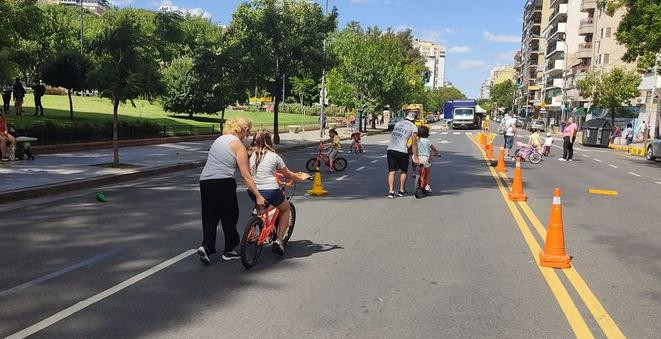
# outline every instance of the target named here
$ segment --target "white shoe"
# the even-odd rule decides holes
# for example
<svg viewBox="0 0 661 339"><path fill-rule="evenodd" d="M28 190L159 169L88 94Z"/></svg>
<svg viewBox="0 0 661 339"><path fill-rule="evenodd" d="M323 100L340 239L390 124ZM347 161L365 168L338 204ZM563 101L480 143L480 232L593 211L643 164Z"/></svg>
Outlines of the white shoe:
<svg viewBox="0 0 661 339"><path fill-rule="evenodd" d="M562 158L558 158L559 161L568 161L566 159Z"/></svg>
<svg viewBox="0 0 661 339"><path fill-rule="evenodd" d="M569 159L566 161L573 162L573 159Z"/></svg>

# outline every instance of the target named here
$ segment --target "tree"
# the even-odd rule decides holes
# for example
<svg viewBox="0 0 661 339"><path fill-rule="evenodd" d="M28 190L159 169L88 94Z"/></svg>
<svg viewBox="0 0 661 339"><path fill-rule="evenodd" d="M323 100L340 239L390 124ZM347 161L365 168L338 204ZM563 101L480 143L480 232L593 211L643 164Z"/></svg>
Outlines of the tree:
<svg viewBox="0 0 661 339"><path fill-rule="evenodd" d="M90 78L94 80L94 84L103 96L111 99L113 106L113 166L119 166L118 135L118 108L120 104L141 97L152 100L161 89L159 66L156 57L159 53L153 49L152 36L138 10L125 8L117 11L107 11L102 18L102 28L91 44L95 57L95 66Z"/></svg>
<svg viewBox="0 0 661 339"><path fill-rule="evenodd" d="M77 51L63 50L58 55L47 62L43 72L44 81L53 86L63 87L67 89L70 107L70 120L74 119L72 96L71 95L73 90L83 90L89 88L87 78L91 65L89 58Z"/></svg>
<svg viewBox="0 0 661 339"><path fill-rule="evenodd" d="M612 125L615 126L615 116L618 115L618 108L625 104L631 105L630 99L637 97L640 93L638 87L641 82L641 75L633 71L627 71L621 68L615 67L610 72L602 73L597 73L593 71L588 72L585 78L577 81L577 86L583 97L592 99L594 106L609 109Z"/></svg>
<svg viewBox="0 0 661 339"><path fill-rule="evenodd" d="M426 99L424 104L427 111L434 112L441 112L443 109L444 103L451 100L457 100L466 99L466 96L458 89L452 86L448 86L446 87L442 87L432 90L427 91L425 94Z"/></svg>
<svg viewBox="0 0 661 339"><path fill-rule="evenodd" d="M490 99L478 99L477 101L478 105L485 109L488 112L492 112L494 108L493 102L490 101Z"/></svg>
<svg viewBox="0 0 661 339"><path fill-rule="evenodd" d="M36 35L35 30L41 25L42 12L36 4L37 0L24 0L20 1L0 0L0 32L0 82L5 83L15 76L19 66L16 57L15 51L22 45L24 41L32 39Z"/></svg>
<svg viewBox="0 0 661 339"><path fill-rule="evenodd" d="M315 82L312 78L305 76L300 77L294 77L290 78L291 84L292 84L291 89L292 93L296 95L301 102L301 104L305 104L305 102L310 102L311 106L314 98L318 89Z"/></svg>
<svg viewBox="0 0 661 339"><path fill-rule="evenodd" d="M205 92L203 91L199 82L199 77L194 68L193 59L190 57L181 57L173 60L167 68L163 72L163 80L164 90L160 100L164 110L175 113L186 113L191 116L202 111L199 105L205 100Z"/></svg>
<svg viewBox="0 0 661 339"><path fill-rule="evenodd" d="M279 93L283 78L308 74L315 78L321 77L322 69L330 64L324 54L323 43L326 36L336 28L337 9L325 16L318 4L312 2L288 0L253 0L239 5L234 14L229 29L237 39L238 45L245 55L244 64L249 71L245 75L254 84L259 84L272 88L272 93ZM280 96L276 94L274 105L274 142L279 143L278 118Z"/></svg>
<svg viewBox="0 0 661 339"><path fill-rule="evenodd" d="M498 108L504 108L507 110L513 110L513 102L515 90L515 86L512 80L508 80L494 85L492 86L490 99L493 104Z"/></svg>
<svg viewBox="0 0 661 339"><path fill-rule="evenodd" d="M632 62L637 61L640 72L646 72L650 70L654 67L656 59L656 55L661 52L661 1L657 0L653 1L649 0L600 0L599 3L600 8L605 9L608 15L613 15L619 8L626 8L625 12L615 34L617 41L625 46L627 50L623 57L623 61Z"/></svg>

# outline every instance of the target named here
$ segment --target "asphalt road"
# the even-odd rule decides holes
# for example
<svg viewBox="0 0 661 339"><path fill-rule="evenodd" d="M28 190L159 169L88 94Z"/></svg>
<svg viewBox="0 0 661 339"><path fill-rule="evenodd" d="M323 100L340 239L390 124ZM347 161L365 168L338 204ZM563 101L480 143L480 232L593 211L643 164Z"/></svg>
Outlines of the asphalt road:
<svg viewBox="0 0 661 339"><path fill-rule="evenodd" d="M34 337L277 337L499 337L574 337L577 333L577 318L583 318L588 330L596 337L604 337L602 313L596 315L581 301L586 290L577 290L561 271L538 268L529 241L476 148L463 131L433 130L432 141L442 148L443 157L434 160L432 186L435 194L420 201L412 197L386 199L385 136L366 137L366 154L344 156L351 161L345 173L322 174L329 197L311 197L300 194L311 184L300 184L294 199L298 214L297 226L284 259L277 258L266 248L257 266L247 272L239 262L221 262L213 256L213 266L203 267L189 250L198 246L201 236L198 169L102 189L110 199L106 204L96 203L93 190L3 206L0 229L0 336L35 332ZM611 153L577 152L577 161L570 164L548 159L539 165L524 164L523 174L530 207L545 226L552 192L557 185L563 189L566 245L574 266L614 323L626 335L633 338L656 338L661 331L658 316L661 312L661 237L658 232L661 171L658 165L635 162ZM301 169L314 152L313 148L284 154L290 168ZM242 188L240 232L250 216L251 204ZM619 196L596 196L587 193L588 188L617 189ZM576 305L579 316L567 317L567 300ZM539 234L532 240L544 245Z"/></svg>

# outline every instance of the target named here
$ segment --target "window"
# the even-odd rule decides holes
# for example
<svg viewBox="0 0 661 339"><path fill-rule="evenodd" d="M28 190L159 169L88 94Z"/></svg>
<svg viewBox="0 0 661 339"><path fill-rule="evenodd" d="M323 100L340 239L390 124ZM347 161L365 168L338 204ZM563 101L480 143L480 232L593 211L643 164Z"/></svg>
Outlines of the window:
<svg viewBox="0 0 661 339"><path fill-rule="evenodd" d="M611 29L609 26L607 29L606 27L605 36L607 38L611 37Z"/></svg>
<svg viewBox="0 0 661 339"><path fill-rule="evenodd" d="M603 62L604 64L608 64L609 62L609 54L603 54Z"/></svg>
<svg viewBox="0 0 661 339"><path fill-rule="evenodd" d="M601 60L602 54L598 54L597 57L596 64L601 64Z"/></svg>
<svg viewBox="0 0 661 339"><path fill-rule="evenodd" d="M604 36L604 28L601 28L600 31L600 38L603 38Z"/></svg>

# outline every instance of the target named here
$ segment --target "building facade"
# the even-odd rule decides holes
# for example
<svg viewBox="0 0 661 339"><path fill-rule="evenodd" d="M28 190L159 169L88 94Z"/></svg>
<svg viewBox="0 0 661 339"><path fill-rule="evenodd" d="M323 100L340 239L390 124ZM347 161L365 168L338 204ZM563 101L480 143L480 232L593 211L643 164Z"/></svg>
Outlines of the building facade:
<svg viewBox="0 0 661 339"><path fill-rule="evenodd" d="M546 43L541 32L545 32L548 26L550 17L550 0L527 0L524 7L522 30L522 36L521 57L519 73L519 79L520 88L517 92L519 96L517 108L522 115L527 115L538 114L542 98L542 90L544 81L545 61L545 53Z"/></svg>
<svg viewBox="0 0 661 339"><path fill-rule="evenodd" d="M445 47L437 43L418 39L414 39L413 46L419 50L421 54L425 59L425 65L430 73L430 75L425 85L426 88L433 89L443 87L445 83L445 62L446 54Z"/></svg>
<svg viewBox="0 0 661 339"><path fill-rule="evenodd" d="M39 0L39 3L67 5L80 7L82 2L82 7L87 10L93 13L100 15L106 11L112 8L108 0Z"/></svg>

